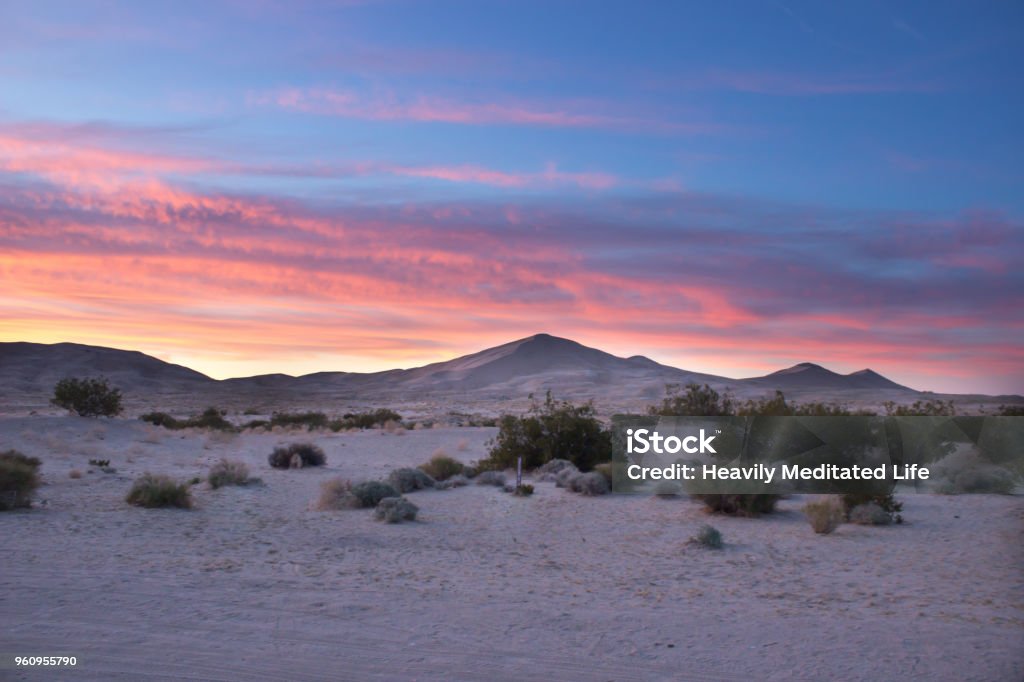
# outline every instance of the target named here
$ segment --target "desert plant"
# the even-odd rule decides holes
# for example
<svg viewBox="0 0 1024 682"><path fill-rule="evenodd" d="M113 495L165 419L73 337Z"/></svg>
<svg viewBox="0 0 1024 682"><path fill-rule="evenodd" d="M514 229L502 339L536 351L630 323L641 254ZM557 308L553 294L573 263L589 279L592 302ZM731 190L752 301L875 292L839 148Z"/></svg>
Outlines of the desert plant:
<svg viewBox="0 0 1024 682"><path fill-rule="evenodd" d="M543 480L554 480L556 475L566 469L578 470L576 466L570 461L566 459L556 458L548 461L536 469L534 473Z"/></svg>
<svg viewBox="0 0 1024 682"><path fill-rule="evenodd" d="M868 502L868 503L857 505L850 510L848 517L850 523L861 525L887 525L891 523L893 519L891 515L874 502Z"/></svg>
<svg viewBox="0 0 1024 682"><path fill-rule="evenodd" d="M379 481L365 481L353 485L350 492L351 496L349 506L366 508L371 507L376 507L380 500L390 497L400 497L400 494L394 487L387 483Z"/></svg>
<svg viewBox="0 0 1024 682"><path fill-rule="evenodd" d="M278 426L289 428L304 426L310 431L320 428L326 428L328 425L328 418L324 413L320 412L286 413L273 413L269 423L272 428Z"/></svg>
<svg viewBox="0 0 1024 682"><path fill-rule="evenodd" d="M861 505L873 503L890 516L891 520L898 524L902 522L902 503L896 500L894 494L891 492L854 492L842 494L841 498L845 513L848 519L852 510Z"/></svg>
<svg viewBox="0 0 1024 682"><path fill-rule="evenodd" d="M605 462L594 467L593 471L603 476L607 481L610 488L613 483L613 462Z"/></svg>
<svg viewBox="0 0 1024 682"><path fill-rule="evenodd" d="M492 444L487 459L480 462L481 468L496 470L515 467L520 456L524 469L535 469L555 458L569 459L581 471L588 471L597 464L610 460L612 451L611 434L596 417L592 404L575 405L567 401L555 401L549 391L543 403L534 402L528 414L520 417L505 415L499 420L499 431Z"/></svg>
<svg viewBox="0 0 1024 682"><path fill-rule="evenodd" d="M375 518L391 523L399 523L403 521L411 521L415 520L418 512L418 507L403 497L387 497L380 500L375 509Z"/></svg>
<svg viewBox="0 0 1024 682"><path fill-rule="evenodd" d="M339 477L324 481L321 485L320 494L314 506L318 511L327 511L338 510L349 507L357 506L351 492L353 486L349 480Z"/></svg>
<svg viewBox="0 0 1024 682"><path fill-rule="evenodd" d="M844 511L841 501L832 495L821 499L811 501L804 505L803 510L815 533L822 534L830 534L840 525L844 517Z"/></svg>
<svg viewBox="0 0 1024 682"><path fill-rule="evenodd" d="M322 449L312 443L294 443L288 445L275 447L273 451L268 457L268 462L271 467L280 469L297 468L316 466L322 466L326 464L326 455Z"/></svg>
<svg viewBox="0 0 1024 682"><path fill-rule="evenodd" d="M503 487L506 482L506 476L501 472L488 470L482 472L476 476L475 481L478 485L489 485Z"/></svg>
<svg viewBox="0 0 1024 682"><path fill-rule="evenodd" d="M711 512L731 515L752 517L773 512L780 495L776 494L702 494L692 494L692 497L702 502Z"/></svg>
<svg viewBox="0 0 1024 682"><path fill-rule="evenodd" d="M683 490L682 485L676 481L666 480L661 480L654 487L653 494L659 498L668 499L678 497Z"/></svg>
<svg viewBox="0 0 1024 682"><path fill-rule="evenodd" d="M105 378L66 378L59 381L54 388L54 396L51 401L53 405L66 409L82 417L115 416L122 412L122 395L119 389L111 387Z"/></svg>
<svg viewBox="0 0 1024 682"><path fill-rule="evenodd" d="M581 494L585 496L598 496L610 493L610 486L607 480L602 474L595 472L589 472L587 473L579 473L575 476L570 478L566 487L573 492Z"/></svg>
<svg viewBox="0 0 1024 682"><path fill-rule="evenodd" d="M158 426L174 430L184 428L184 423L166 412L151 412L140 415L139 419L145 422Z"/></svg>
<svg viewBox="0 0 1024 682"><path fill-rule="evenodd" d="M215 407L209 407L199 415L193 417L188 420L185 425L189 427L211 429L225 431L235 431L235 426L225 419L226 411Z"/></svg>
<svg viewBox="0 0 1024 682"><path fill-rule="evenodd" d="M1000 416L1024 416L1024 405L1001 405L998 410L997 414Z"/></svg>
<svg viewBox="0 0 1024 682"><path fill-rule="evenodd" d="M563 488L569 488L572 480L578 477L582 473L574 466L568 468L564 468L554 475L554 480L556 487Z"/></svg>
<svg viewBox="0 0 1024 682"><path fill-rule="evenodd" d="M378 426L383 426L389 422L401 422L402 418L397 412L386 408L379 408L371 411L356 413L346 413L342 418L329 421L327 425L334 432L351 428L366 429Z"/></svg>
<svg viewBox="0 0 1024 682"><path fill-rule="evenodd" d="M249 481L249 471L247 466L244 462L236 460L221 459L218 463L214 464L209 471L207 479L210 486L215 489L225 486L231 485L242 486L247 485Z"/></svg>
<svg viewBox="0 0 1024 682"><path fill-rule="evenodd" d="M110 466L110 459L89 459L87 463L91 466L95 466L99 468L104 468Z"/></svg>
<svg viewBox="0 0 1024 682"><path fill-rule="evenodd" d="M421 470L437 481L443 481L453 476L463 473L464 466L461 462L449 456L442 451L438 449L427 463L420 466Z"/></svg>
<svg viewBox="0 0 1024 682"><path fill-rule="evenodd" d="M416 468L405 467L391 471L386 481L402 494L415 491L434 487L436 483L434 479L423 471Z"/></svg>
<svg viewBox="0 0 1024 682"><path fill-rule="evenodd" d="M15 450L8 450L0 454L0 511L8 510L30 506L32 494L39 485L38 469L40 465L38 458L27 456Z"/></svg>
<svg viewBox="0 0 1024 682"><path fill-rule="evenodd" d="M662 416L726 416L734 414L734 404L728 393L721 395L707 384L701 385L694 383L688 383L683 390L679 384L666 384L666 395L660 406L652 406L648 408L648 414Z"/></svg>
<svg viewBox="0 0 1024 682"><path fill-rule="evenodd" d="M697 534L689 539L688 543L697 546L712 549L721 549L724 545L722 533L712 526L706 524L701 526Z"/></svg>
<svg viewBox="0 0 1024 682"><path fill-rule="evenodd" d="M187 509L192 507L191 493L187 484L177 482L165 475L145 473L135 481L126 497L126 502L132 505L148 508L170 507Z"/></svg>
<svg viewBox="0 0 1024 682"><path fill-rule="evenodd" d="M435 486L436 490L447 490L452 488L463 487L469 485L469 480L466 476L459 474L442 481L437 482Z"/></svg>
<svg viewBox="0 0 1024 682"><path fill-rule="evenodd" d="M534 486L530 484L523 483L515 487L513 493L514 495L523 497L530 496L534 493Z"/></svg>

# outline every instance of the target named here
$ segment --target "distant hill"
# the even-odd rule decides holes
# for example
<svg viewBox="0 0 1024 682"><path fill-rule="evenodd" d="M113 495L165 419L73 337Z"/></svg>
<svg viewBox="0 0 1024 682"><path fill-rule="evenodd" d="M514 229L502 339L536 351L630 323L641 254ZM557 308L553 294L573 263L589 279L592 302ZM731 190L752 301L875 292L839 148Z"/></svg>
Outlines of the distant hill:
<svg viewBox="0 0 1024 682"><path fill-rule="evenodd" d="M868 369L843 375L812 363L802 363L765 376L739 380L675 368L641 356L622 358L571 340L546 334L538 334L454 359L411 369L370 373L322 372L296 377L280 373L218 381L183 366L168 363L139 352L75 344L0 343L0 381L10 391L41 395L49 392L56 381L67 376L105 376L124 391L172 392L205 391L209 396L246 394L328 395L339 397L418 399L425 396L454 397L469 400L520 398L550 389L557 397L580 399L624 397L652 402L663 395L665 384L706 383L740 397L762 394L775 388L801 395L819 391L830 396L872 391L912 391Z"/></svg>
<svg viewBox="0 0 1024 682"><path fill-rule="evenodd" d="M876 389L912 391L913 389L900 385L869 369L865 369L845 375L834 372L814 363L804 362L788 368L780 370L764 376L745 379L745 383L781 389L791 388L796 389L826 389L833 390Z"/></svg>

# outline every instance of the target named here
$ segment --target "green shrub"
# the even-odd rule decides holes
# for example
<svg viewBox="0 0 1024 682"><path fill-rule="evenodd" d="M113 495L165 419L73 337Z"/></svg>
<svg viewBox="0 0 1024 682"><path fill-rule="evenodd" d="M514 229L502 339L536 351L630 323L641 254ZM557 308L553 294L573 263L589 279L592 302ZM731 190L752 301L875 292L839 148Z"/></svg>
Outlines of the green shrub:
<svg viewBox="0 0 1024 682"><path fill-rule="evenodd" d="M317 429L328 427L328 418L323 412L305 412L303 413L274 413L271 418L269 423L270 427L278 427L291 428L299 426L304 426L310 431Z"/></svg>
<svg viewBox="0 0 1024 682"><path fill-rule="evenodd" d="M436 483L434 479L423 471L416 468L405 467L394 470L388 475L387 482L402 494L424 489L434 487Z"/></svg>
<svg viewBox="0 0 1024 682"><path fill-rule="evenodd" d="M589 472L587 473L578 473L574 476L569 477L566 486L571 491L587 496L598 496L610 493L610 486L606 478L598 472Z"/></svg>
<svg viewBox="0 0 1024 682"><path fill-rule="evenodd" d="M728 393L721 395L707 384L701 385L694 383L688 383L683 390L679 384L666 384L666 395L660 406L652 406L648 408L648 414L662 416L726 416L734 414L734 404Z"/></svg>
<svg viewBox="0 0 1024 682"><path fill-rule="evenodd" d="M530 484L523 483L516 487L514 491L514 495L523 497L530 496L534 493L534 486Z"/></svg>
<svg viewBox="0 0 1024 682"><path fill-rule="evenodd" d="M236 427L224 418L227 411L214 407L208 407L206 410L185 420L180 420L165 412L152 412L141 415L139 419L147 423L173 430L179 430L187 428L201 428L225 431L237 431Z"/></svg>
<svg viewBox="0 0 1024 682"><path fill-rule="evenodd" d="M479 463L482 469L500 470L517 467L518 457L522 457L524 469L534 469L556 458L567 459L582 471L588 471L598 464L610 460L612 450L611 435L596 417L592 404L575 405L567 401L555 401L549 391L543 404L534 403L527 415L520 417L505 415L499 421L499 431L491 447L488 458Z"/></svg>
<svg viewBox="0 0 1024 682"><path fill-rule="evenodd" d="M830 534L840 525L844 517L844 510L841 502L833 496L808 502L803 508L805 514L815 533L822 534Z"/></svg>
<svg viewBox="0 0 1024 682"><path fill-rule="evenodd" d="M273 451L268 457L268 462L271 467L280 469L297 468L316 466L322 466L326 464L326 455L322 449L312 443L294 443L288 445L275 447Z"/></svg>
<svg viewBox="0 0 1024 682"><path fill-rule="evenodd" d="M693 494L692 497L702 502L712 512L738 516L755 517L763 514L772 513L778 500L781 496L777 494Z"/></svg>
<svg viewBox="0 0 1024 682"><path fill-rule="evenodd" d="M235 460L222 459L211 467L207 480L211 487L215 489L225 486L231 485L242 486L247 485L249 481L249 471L247 465L243 462Z"/></svg>
<svg viewBox="0 0 1024 682"><path fill-rule="evenodd" d="M356 413L346 413L342 418L329 421L327 425L331 430L336 432L345 429L353 428L366 429L384 425L390 422L401 422L402 416L395 411L385 408L379 408L371 411Z"/></svg>
<svg viewBox="0 0 1024 682"><path fill-rule="evenodd" d="M712 526L706 524L701 527L696 535L690 538L689 543L698 546L711 549L721 549L724 544L722 534L717 529Z"/></svg>
<svg viewBox="0 0 1024 682"><path fill-rule="evenodd" d="M177 482L167 476L145 473L133 483L132 487L126 497L126 502L132 505L148 508L170 507L187 509L192 507L191 493L187 484Z"/></svg>
<svg viewBox="0 0 1024 682"><path fill-rule="evenodd" d="M601 475L606 479L609 486L612 486L613 480L613 462L604 462L606 463L599 464L594 467L593 471Z"/></svg>
<svg viewBox="0 0 1024 682"><path fill-rule="evenodd" d="M82 417L115 416L122 412L122 395L119 389L111 387L105 378L66 378L59 381L54 388L54 396L51 401L54 405L68 410Z"/></svg>
<svg viewBox="0 0 1024 682"><path fill-rule="evenodd" d="M383 498L400 497L400 493L393 487L387 483L379 481L367 481L355 484L351 488L351 499L350 506L363 508L376 507Z"/></svg>
<svg viewBox="0 0 1024 682"><path fill-rule="evenodd" d="M38 458L27 456L15 450L8 450L0 454L0 511L29 507L32 495L39 485L38 469L40 465Z"/></svg>
<svg viewBox="0 0 1024 682"><path fill-rule="evenodd" d="M411 521L415 520L418 512L418 507L403 497L387 497L380 500L375 509L375 517L388 523L399 523L403 521Z"/></svg>
<svg viewBox="0 0 1024 682"><path fill-rule="evenodd" d="M461 462L447 455L442 451L437 451L427 463L418 467L424 472L437 481L443 481L453 476L462 474L464 466Z"/></svg>

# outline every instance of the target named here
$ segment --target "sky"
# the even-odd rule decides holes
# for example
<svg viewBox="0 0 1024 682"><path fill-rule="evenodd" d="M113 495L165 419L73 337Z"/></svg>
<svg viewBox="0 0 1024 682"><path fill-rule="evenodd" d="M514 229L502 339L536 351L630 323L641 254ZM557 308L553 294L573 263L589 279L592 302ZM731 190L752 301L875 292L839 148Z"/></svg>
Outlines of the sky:
<svg viewBox="0 0 1024 682"><path fill-rule="evenodd" d="M1024 392L1024 5L1018 2L649 2L348 0L329 3L237 0L226 2L5 2L0 5L0 341L77 342L143 351L220 378L274 372L373 371L443 360L543 331L622 355L642 354L677 367L733 377L755 376L808 360L844 373L868 367L915 389L995 394Z"/></svg>

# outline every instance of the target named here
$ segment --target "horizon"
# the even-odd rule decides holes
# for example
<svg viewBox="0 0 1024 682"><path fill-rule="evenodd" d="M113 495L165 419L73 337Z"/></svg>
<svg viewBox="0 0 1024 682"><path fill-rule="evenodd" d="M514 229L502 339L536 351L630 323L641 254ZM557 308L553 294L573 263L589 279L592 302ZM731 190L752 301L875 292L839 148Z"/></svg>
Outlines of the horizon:
<svg viewBox="0 0 1024 682"><path fill-rule="evenodd" d="M234 2L173 6L44 2L4 8L0 70L6 85L0 107L0 341L69 342L135 350L220 378L320 371L378 371L439 362L521 338L523 329L541 329L623 357L639 353L663 364L725 377L754 377L809 360L844 374L868 367L900 384L946 393L1024 393L1024 196L1020 195L1024 107L1022 9L1015 4L838 6L804 3L728 6L600 2L584 14L573 4L378 0L332 5Z"/></svg>

